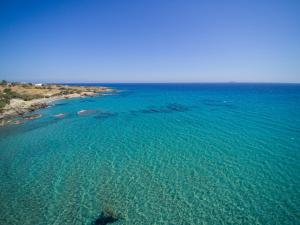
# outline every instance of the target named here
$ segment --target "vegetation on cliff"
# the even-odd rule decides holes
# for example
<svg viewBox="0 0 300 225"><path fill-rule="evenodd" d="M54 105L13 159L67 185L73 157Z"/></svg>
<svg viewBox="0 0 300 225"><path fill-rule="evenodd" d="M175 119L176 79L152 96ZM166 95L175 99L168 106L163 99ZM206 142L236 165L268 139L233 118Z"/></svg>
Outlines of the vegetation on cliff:
<svg viewBox="0 0 300 225"><path fill-rule="evenodd" d="M34 84L30 83L8 82L4 80L0 82L0 112L3 112L4 107L9 104L12 99L20 99L24 101L29 101L34 99L51 98L59 96L76 97L76 95L85 96L90 96L94 95L99 92L113 91L111 89L103 87L93 87L75 86L52 84ZM75 96L69 96L73 94Z"/></svg>
<svg viewBox="0 0 300 225"><path fill-rule="evenodd" d="M31 100L34 99L41 98L44 96L36 94L32 94L32 95L24 93L20 93L16 91L12 90L11 86L12 87L14 87L18 85L18 84L13 83L11 84L5 81L2 81L0 84L0 111L2 111L5 106L10 103L10 100L15 98L24 100L25 101ZM25 88L24 86L23 84L23 88Z"/></svg>

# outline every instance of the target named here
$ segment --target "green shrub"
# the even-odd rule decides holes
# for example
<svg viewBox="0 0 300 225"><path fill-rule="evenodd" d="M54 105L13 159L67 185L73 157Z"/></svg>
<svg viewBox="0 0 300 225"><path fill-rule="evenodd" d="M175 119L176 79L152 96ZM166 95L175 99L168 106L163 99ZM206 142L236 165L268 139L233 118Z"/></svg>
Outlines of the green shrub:
<svg viewBox="0 0 300 225"><path fill-rule="evenodd" d="M0 109L5 107L6 104L9 104L10 100L10 96L4 93L0 93Z"/></svg>
<svg viewBox="0 0 300 225"><path fill-rule="evenodd" d="M0 85L6 86L7 85L7 81L6 80L2 80L0 83Z"/></svg>
<svg viewBox="0 0 300 225"><path fill-rule="evenodd" d="M0 109L5 107L5 105L8 104L4 101L0 100Z"/></svg>
<svg viewBox="0 0 300 225"><path fill-rule="evenodd" d="M33 100L34 99L43 98L43 96L41 95L24 95L20 96L19 94L19 97L25 101Z"/></svg>
<svg viewBox="0 0 300 225"><path fill-rule="evenodd" d="M18 94L18 93L13 91L9 88L5 88L3 91L3 96L4 94L5 98L9 99L16 98L22 98L22 95Z"/></svg>
<svg viewBox="0 0 300 225"><path fill-rule="evenodd" d="M5 93L7 93L7 94L12 92L11 88L6 88L2 91Z"/></svg>

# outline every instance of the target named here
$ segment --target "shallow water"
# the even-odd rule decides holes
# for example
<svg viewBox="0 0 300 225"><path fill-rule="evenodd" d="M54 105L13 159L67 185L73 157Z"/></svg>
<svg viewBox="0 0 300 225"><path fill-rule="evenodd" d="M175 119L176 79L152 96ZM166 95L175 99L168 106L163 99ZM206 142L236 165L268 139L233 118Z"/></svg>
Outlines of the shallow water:
<svg viewBox="0 0 300 225"><path fill-rule="evenodd" d="M146 85L120 84L113 86L125 91L109 96L59 101L57 106L39 111L44 117L18 125L0 128L0 224L42 225L47 224L92 224L106 208L111 210L121 218L113 224L220 224L300 224L300 85L250 84L150 84ZM79 110L94 110L91 114L83 116L76 115ZM53 118L58 113L66 113L65 118Z"/></svg>

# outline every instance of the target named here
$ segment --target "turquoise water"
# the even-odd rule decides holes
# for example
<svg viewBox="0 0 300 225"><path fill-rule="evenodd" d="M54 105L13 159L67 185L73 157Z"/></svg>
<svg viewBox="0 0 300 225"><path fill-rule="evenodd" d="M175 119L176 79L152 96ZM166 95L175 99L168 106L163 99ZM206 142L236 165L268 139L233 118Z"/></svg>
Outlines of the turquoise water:
<svg viewBox="0 0 300 225"><path fill-rule="evenodd" d="M6 225L81 224L91 224L108 207L122 218L113 224L174 224L300 224L300 85L270 84L164 84L149 85L117 84L112 86L125 91L108 96L60 101L55 107L41 110L43 117L20 125L14 125L0 129L0 224ZM99 110L88 115L78 116L76 112L83 109ZM67 113L67 117L60 119L51 117L59 113Z"/></svg>

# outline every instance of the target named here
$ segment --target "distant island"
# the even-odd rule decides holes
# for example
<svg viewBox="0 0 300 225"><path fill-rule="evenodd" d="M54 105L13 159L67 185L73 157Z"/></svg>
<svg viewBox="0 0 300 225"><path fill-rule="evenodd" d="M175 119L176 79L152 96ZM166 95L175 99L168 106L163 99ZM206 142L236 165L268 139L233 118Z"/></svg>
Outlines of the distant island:
<svg viewBox="0 0 300 225"><path fill-rule="evenodd" d="M11 122L11 119L15 117L23 117L26 113L35 111L35 110L48 107L51 102L58 100L63 99L93 96L101 95L105 92L112 92L117 91L111 88L105 87L79 86L55 84L44 84L38 83L38 84L19 82L8 82L4 80L0 82L0 125L5 125Z"/></svg>

